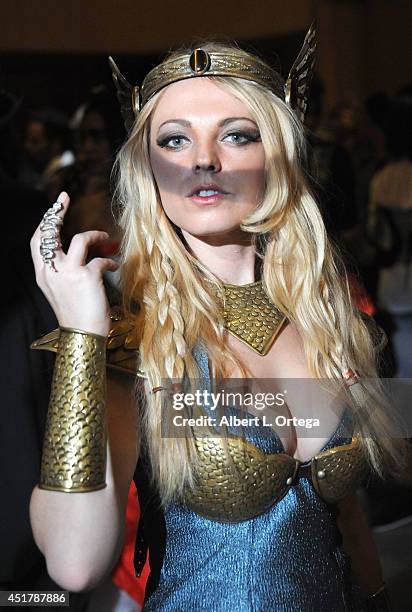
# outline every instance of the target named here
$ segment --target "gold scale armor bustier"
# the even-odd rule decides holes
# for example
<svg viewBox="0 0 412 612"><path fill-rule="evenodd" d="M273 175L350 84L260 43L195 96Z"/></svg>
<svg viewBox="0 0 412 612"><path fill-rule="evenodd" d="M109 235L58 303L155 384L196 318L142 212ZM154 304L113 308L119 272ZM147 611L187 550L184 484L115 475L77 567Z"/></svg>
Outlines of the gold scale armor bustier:
<svg viewBox="0 0 412 612"><path fill-rule="evenodd" d="M350 443L321 452L305 465L285 453L266 454L250 442L239 437L228 437L225 441L222 437L208 438L204 433L195 437L196 448L201 458L196 486L186 492L186 503L192 510L212 520L232 523L251 519L267 511L285 495L300 475L310 478L317 493L326 503L335 503L344 498L358 487L367 474L367 465L358 439L355 435Z"/></svg>
<svg viewBox="0 0 412 612"><path fill-rule="evenodd" d="M212 520L231 523L248 520L267 511L289 491L300 475L310 478L317 493L325 502L333 504L344 498L357 488L367 473L367 465L358 435L353 435L351 442L321 452L304 464L285 453L264 453L252 443L238 436L209 436L195 428L191 428L199 457L196 485L185 492L185 502L193 511ZM258 282L242 286L224 285L224 296L220 296L223 304L225 325L227 331L246 343L253 351L266 355L283 325L287 322L286 318L271 302L264 290L262 283ZM133 322L123 318L119 309L112 311L112 325L107 344L107 366L143 377L145 373L138 367L138 355ZM32 344L33 348L58 351L59 330L56 330Z"/></svg>
<svg viewBox="0 0 412 612"><path fill-rule="evenodd" d="M266 454L250 442L238 436L214 437L194 428L193 433L198 454L200 458L196 486L186 492L185 503L200 515L222 522L237 522L250 519L267 511L285 495L301 474L310 478L315 490L326 503L336 503L357 488L367 473L367 466L358 436L354 435L350 443L320 452L309 462L303 463L285 453ZM262 281L242 286L223 284L223 295L216 289L215 293L222 302L226 330L261 355L266 355L288 319L276 308L264 290Z"/></svg>

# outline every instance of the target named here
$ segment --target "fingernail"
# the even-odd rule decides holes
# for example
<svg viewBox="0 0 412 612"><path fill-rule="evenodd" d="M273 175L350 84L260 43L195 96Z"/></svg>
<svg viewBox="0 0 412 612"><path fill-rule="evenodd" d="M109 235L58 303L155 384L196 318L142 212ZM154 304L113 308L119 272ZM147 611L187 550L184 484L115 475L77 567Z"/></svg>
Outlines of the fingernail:
<svg viewBox="0 0 412 612"><path fill-rule="evenodd" d="M58 203L62 203L64 202L66 198L66 194L65 192L61 192L58 197L57 200Z"/></svg>

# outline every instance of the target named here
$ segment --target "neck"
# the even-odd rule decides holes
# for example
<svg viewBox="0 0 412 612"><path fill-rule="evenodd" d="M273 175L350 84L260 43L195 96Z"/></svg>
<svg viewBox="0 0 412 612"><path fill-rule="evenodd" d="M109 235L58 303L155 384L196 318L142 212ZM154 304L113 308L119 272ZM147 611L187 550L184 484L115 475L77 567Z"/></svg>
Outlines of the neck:
<svg viewBox="0 0 412 612"><path fill-rule="evenodd" d="M243 285L255 282L257 279L258 266L255 264L258 260L255 254L255 250L250 241L250 235L243 232L239 232L224 236L218 235L198 236L194 236L182 230L183 235L189 248L194 256L225 284Z"/></svg>

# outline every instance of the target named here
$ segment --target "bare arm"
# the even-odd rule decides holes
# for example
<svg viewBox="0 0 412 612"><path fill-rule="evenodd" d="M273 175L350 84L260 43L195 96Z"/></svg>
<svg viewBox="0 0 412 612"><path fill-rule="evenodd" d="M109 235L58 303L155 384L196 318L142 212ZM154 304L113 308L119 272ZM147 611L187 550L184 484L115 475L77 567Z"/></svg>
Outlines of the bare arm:
<svg viewBox="0 0 412 612"><path fill-rule="evenodd" d="M56 582L69 590L77 591L93 587L108 572L117 560L123 540L124 515L128 492L138 455L137 415L132 396L132 384L126 377L112 376L108 385L108 445L106 479L107 488L78 493L46 490L35 487L31 497L30 518L35 540L45 556L49 573ZM109 305L104 287L103 272L117 270L118 264L109 258L95 258L88 261L88 248L108 238L108 233L97 231L83 232L74 236L66 253L61 249L59 231L70 202L68 195L62 191L54 207L49 209L32 237L31 248L37 283L52 307L61 328L81 330L80 335L98 336L98 342L108 335L110 327ZM67 409L57 402L66 394L56 386L52 388L53 418L58 423L58 411ZM101 368L94 380L104 385L104 363L99 359L93 367ZM104 416L104 398L98 398L99 426L106 426L101 421ZM60 357L59 366L68 368L64 351L56 357ZM54 450L52 437L48 436L48 451ZM104 451L99 456L99 466L103 472ZM91 445L102 437L92 438ZM99 349L94 356L101 355ZM49 476L46 469L45 480Z"/></svg>
<svg viewBox="0 0 412 612"><path fill-rule="evenodd" d="M125 510L127 502L128 492L138 458L138 423L137 410L133 394L133 377L111 373L108 382L108 443L106 488L96 491L84 493L70 493L42 490L37 487L33 490L30 506L30 518L35 540L46 559L49 574L62 587L74 592L94 587L111 569L118 559L123 543Z"/></svg>
<svg viewBox="0 0 412 612"><path fill-rule="evenodd" d="M345 552L350 556L352 563L352 572L355 580L365 594L370 595L376 592L383 584L383 579L382 570L376 545L373 539L371 531L363 511L355 494L353 494L338 504L338 512L337 523L343 539L343 547Z"/></svg>

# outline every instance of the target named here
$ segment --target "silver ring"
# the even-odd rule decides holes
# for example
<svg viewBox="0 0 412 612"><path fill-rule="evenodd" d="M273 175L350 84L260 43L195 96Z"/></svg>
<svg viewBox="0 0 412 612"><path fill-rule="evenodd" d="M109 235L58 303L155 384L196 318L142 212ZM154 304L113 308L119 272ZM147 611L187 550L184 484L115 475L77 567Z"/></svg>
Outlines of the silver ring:
<svg viewBox="0 0 412 612"><path fill-rule="evenodd" d="M58 215L63 209L63 204L57 201L45 213L39 227L41 233L40 248L40 253L45 264L49 266L53 271L57 272L53 260L57 249L61 248L60 233L60 228L63 224L62 218Z"/></svg>

